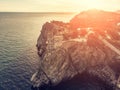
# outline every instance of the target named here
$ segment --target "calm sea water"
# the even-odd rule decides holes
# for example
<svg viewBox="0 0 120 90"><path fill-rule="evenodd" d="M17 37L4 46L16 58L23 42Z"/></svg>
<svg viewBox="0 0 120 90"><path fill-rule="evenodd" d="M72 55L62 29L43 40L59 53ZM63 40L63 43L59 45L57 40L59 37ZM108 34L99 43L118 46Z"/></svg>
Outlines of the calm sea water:
<svg viewBox="0 0 120 90"><path fill-rule="evenodd" d="M56 20L68 22L74 15L74 14L50 13L0 13L0 90L31 90L31 84L30 79L32 75L36 70L38 68L39 62L39 58L37 54L36 47L36 43L38 36L39 36L42 25L47 21Z"/></svg>

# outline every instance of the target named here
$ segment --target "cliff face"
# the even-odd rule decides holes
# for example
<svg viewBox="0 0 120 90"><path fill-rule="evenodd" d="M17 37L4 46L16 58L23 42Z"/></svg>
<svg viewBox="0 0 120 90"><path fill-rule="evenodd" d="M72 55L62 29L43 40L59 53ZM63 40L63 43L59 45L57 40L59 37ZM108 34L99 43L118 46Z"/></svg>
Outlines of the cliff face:
<svg viewBox="0 0 120 90"><path fill-rule="evenodd" d="M118 34L120 29L118 24L120 20L118 17L120 17L120 15L112 12L98 11L87 11L88 12L83 12L73 18L70 23L66 23L55 21L53 21L49 23L48 22L44 24L40 35L37 44L38 54L40 57L40 67L38 71L32 76L31 80L33 84L34 87L39 87L46 84L49 85L54 86L58 84L63 81L71 79L75 76L77 75L81 76L80 75L85 72L89 75L96 77L114 88L119 87L119 79L120 69L119 71L120 66L119 55L120 43L118 39L119 39L120 35ZM114 24L108 23L109 21L106 22L107 16L112 17ZM108 26L112 25L115 27L110 29L108 29L104 23L103 22L107 23ZM97 28L100 24L99 29L100 29L104 30L102 32L103 34L96 30L96 26ZM107 33L111 31L114 32L115 30L115 34ZM104 28L100 27L101 25L105 25ZM104 19L100 19L104 17L106 19L102 20ZM96 22L98 24L93 24ZM110 45L112 44L113 46Z"/></svg>

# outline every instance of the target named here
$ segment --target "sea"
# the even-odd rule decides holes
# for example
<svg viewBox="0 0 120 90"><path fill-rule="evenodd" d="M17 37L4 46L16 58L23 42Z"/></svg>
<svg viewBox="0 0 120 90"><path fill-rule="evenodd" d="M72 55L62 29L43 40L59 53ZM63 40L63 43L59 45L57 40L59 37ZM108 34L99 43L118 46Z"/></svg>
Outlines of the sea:
<svg viewBox="0 0 120 90"><path fill-rule="evenodd" d="M30 81L31 76L36 72L39 66L39 57L37 54L36 43L42 27L42 25L53 20L68 22L76 14L74 13L24 13L4 12L0 12L0 90L32 90L31 86L32 86L31 82Z"/></svg>

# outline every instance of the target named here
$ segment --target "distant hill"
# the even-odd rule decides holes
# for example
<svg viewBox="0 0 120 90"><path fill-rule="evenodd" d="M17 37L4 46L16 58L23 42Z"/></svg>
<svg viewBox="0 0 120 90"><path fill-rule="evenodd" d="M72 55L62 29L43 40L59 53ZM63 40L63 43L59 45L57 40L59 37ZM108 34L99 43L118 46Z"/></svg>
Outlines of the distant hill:
<svg viewBox="0 0 120 90"><path fill-rule="evenodd" d="M97 10L93 9L95 10L90 10L84 11L75 16L70 22L72 28L75 29L81 27L85 27L83 28L87 27L90 27L99 29L114 28L117 24L118 23L120 22L120 14L115 12L101 11L103 10ZM119 10L118 12L120 12Z"/></svg>
<svg viewBox="0 0 120 90"><path fill-rule="evenodd" d="M115 11L118 13L120 13L120 10Z"/></svg>

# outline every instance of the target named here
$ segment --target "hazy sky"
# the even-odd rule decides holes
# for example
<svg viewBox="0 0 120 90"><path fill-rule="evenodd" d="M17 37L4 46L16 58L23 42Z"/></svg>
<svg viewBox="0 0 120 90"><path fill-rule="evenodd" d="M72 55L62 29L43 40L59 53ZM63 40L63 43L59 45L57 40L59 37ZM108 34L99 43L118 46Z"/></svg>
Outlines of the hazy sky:
<svg viewBox="0 0 120 90"><path fill-rule="evenodd" d="M108 10L112 11L115 10L120 10L120 0L0 0L0 11L3 12L7 12L5 11L10 12L73 12L71 11L75 12L77 11L80 12L78 11L94 8Z"/></svg>

